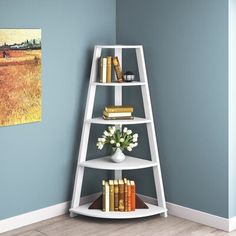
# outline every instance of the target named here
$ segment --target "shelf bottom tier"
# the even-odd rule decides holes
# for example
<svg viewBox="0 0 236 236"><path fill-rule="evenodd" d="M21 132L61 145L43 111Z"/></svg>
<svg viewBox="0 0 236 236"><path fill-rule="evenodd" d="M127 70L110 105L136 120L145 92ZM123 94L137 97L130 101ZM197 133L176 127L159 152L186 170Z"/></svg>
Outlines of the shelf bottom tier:
<svg viewBox="0 0 236 236"><path fill-rule="evenodd" d="M105 212L101 210L88 209L88 207L92 204L90 203L79 206L78 208L71 208L70 211L71 212L91 217L101 218L114 219L124 219L137 218L146 217L163 213L167 212L167 209L154 205L146 203L146 205L150 208L146 209L136 209L135 211L127 212Z"/></svg>

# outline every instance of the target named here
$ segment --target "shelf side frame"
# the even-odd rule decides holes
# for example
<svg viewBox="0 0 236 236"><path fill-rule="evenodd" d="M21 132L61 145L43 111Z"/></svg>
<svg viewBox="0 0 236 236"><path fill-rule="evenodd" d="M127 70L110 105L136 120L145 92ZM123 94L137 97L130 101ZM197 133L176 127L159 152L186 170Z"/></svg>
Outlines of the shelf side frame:
<svg viewBox="0 0 236 236"><path fill-rule="evenodd" d="M150 149L151 155L151 160L158 163L158 165L154 167L153 166L153 171L155 186L158 203L158 205L166 209L166 203L165 199L163 183L160 165L159 155L156 136L155 129L154 121L153 117L151 101L149 89L148 82L146 67L144 56L143 47L141 47L136 49L136 53L138 68L140 79L141 82L145 82L146 86L142 86L141 89L143 100L144 107L145 117L146 118L151 120L151 123L147 124L147 130ZM163 213L163 217L167 217L167 212Z"/></svg>
<svg viewBox="0 0 236 236"><path fill-rule="evenodd" d="M80 162L84 162L86 160L87 150L89 138L91 123L86 122L87 120L92 118L95 97L96 91L96 86L90 86L90 83L96 81L97 75L98 59L100 58L101 54L101 48L95 46L94 49L93 58L90 76L90 81L88 89L88 93L87 98L85 111L83 125L80 144L79 152L78 157L78 161L76 171L75 181L74 185L72 202L71 204L71 208L73 208L78 207L80 203L82 187L84 174L84 167L80 165ZM71 212L69 216L73 217L77 214Z"/></svg>

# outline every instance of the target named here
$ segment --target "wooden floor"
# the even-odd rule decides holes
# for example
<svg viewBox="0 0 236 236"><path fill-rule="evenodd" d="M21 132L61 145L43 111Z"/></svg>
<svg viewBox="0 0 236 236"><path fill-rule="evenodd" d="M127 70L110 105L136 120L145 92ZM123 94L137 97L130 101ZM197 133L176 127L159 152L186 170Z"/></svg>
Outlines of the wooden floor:
<svg viewBox="0 0 236 236"><path fill-rule="evenodd" d="M147 218L128 220L107 220L91 218L80 216L73 218L65 215L21 228L20 229L1 234L1 236L86 236L126 236L168 236L170 235L185 236L189 235L194 236L211 236L215 235L220 236L226 235L231 236L236 236L236 232L227 233L219 230L189 221L179 218L171 216L167 218L163 218L159 216L155 216Z"/></svg>

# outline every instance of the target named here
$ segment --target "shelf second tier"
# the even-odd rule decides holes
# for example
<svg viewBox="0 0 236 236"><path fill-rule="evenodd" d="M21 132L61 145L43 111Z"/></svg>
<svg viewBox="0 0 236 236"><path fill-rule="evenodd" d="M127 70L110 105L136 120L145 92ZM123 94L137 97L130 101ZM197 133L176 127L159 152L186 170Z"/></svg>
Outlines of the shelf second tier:
<svg viewBox="0 0 236 236"><path fill-rule="evenodd" d="M126 158L123 162L117 163L112 162L109 155L105 157L98 158L91 160L90 160L83 162L80 163L80 166L97 169L114 170L124 170L139 169L146 168L150 167L157 166L157 163L155 162L139 158L132 157L130 156L126 156Z"/></svg>
<svg viewBox="0 0 236 236"><path fill-rule="evenodd" d="M151 121L152 120L143 118L135 117L133 118L135 119L123 120L106 120L101 117L97 117L99 118L94 118L87 120L87 122L97 124L119 125L128 124L126 125L137 124L142 124L151 123Z"/></svg>

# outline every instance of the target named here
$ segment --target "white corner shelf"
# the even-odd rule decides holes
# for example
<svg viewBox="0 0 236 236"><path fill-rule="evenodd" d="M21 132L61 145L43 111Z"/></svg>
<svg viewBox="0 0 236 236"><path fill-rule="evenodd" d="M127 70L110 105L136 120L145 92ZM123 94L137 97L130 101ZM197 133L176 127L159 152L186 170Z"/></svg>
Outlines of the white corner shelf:
<svg viewBox="0 0 236 236"><path fill-rule="evenodd" d="M156 205L146 203L146 205L150 208L146 209L136 209L135 211L127 212L121 212L117 211L109 212L105 212L99 209L88 209L88 208L91 204L92 203L88 203L75 208L71 208L70 211L71 212L78 214L80 214L86 216L99 218L114 219L125 219L138 218L151 216L159 214L166 213L167 211L167 209L160 207Z"/></svg>
<svg viewBox="0 0 236 236"><path fill-rule="evenodd" d="M86 122L96 124L113 125L122 125L127 124L125 125L140 124L144 124L151 123L151 121L152 120L143 118L135 117L133 118L135 119L123 120L106 120L101 117L96 117L98 118L93 118L86 121Z"/></svg>
<svg viewBox="0 0 236 236"><path fill-rule="evenodd" d="M140 169L152 167L157 166L157 162L147 160L139 158L132 157L130 156L126 156L126 158L123 162L119 163L115 163L111 161L110 156L106 156L106 157L97 158L95 159L82 162L79 163L80 166L97 169L112 170L125 170Z"/></svg>
<svg viewBox="0 0 236 236"><path fill-rule="evenodd" d="M106 83L96 82L92 82L91 85L96 86L103 86L107 87L105 86L114 87L123 87L138 86L144 86L145 84L145 82L134 81L132 82L126 82L120 83L116 82Z"/></svg>
<svg viewBox="0 0 236 236"><path fill-rule="evenodd" d="M112 219L127 219L145 217L160 214L167 218L167 213L166 204L159 160L158 148L157 143L154 123L146 68L144 54L142 45L95 45L94 50L88 92L84 117L83 127L81 135L80 147L78 157L78 162L75 179L73 195L70 212L71 218L78 214L92 217ZM113 170L115 179L123 179L122 170L132 170L152 167L156 193L156 197L158 200L158 205L147 204L149 208L147 209L137 209L131 212L104 212L101 210L93 210L88 209L91 203L85 204L81 204L81 196L84 174L86 167L89 168L109 170ZM110 157L102 157L91 160L87 160L87 154L89 139L91 132L91 124L112 125L128 125L145 124L147 129L147 135L149 142L149 147L151 151L151 156L149 160L128 156L124 162L120 163L114 163L109 161ZM96 91L99 86L114 87L114 105L122 105L122 91L125 86L127 91L127 89L133 86L141 86L141 92L145 114L146 118L134 117L134 119L120 120L106 120L101 117L93 117L93 111L95 100ZM134 49L136 56L140 80L140 81L117 83L99 83L98 76L98 68L99 70L98 60L102 55L102 49L113 49L112 52L119 60L122 69L122 55L123 49Z"/></svg>

